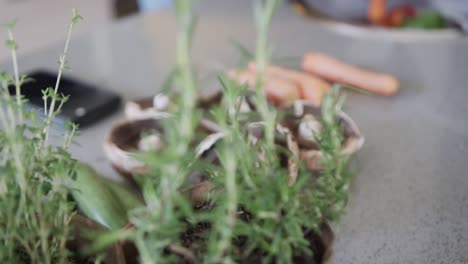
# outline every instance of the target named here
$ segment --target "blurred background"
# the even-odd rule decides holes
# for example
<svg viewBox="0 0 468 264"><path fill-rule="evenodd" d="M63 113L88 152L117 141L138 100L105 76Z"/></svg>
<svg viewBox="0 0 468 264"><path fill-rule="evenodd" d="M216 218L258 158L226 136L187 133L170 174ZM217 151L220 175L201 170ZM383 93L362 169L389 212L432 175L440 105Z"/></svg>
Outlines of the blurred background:
<svg viewBox="0 0 468 264"><path fill-rule="evenodd" d="M115 20L136 13L140 10L152 10L165 8L171 5L171 0L66 0L0 0L0 23L2 24L13 20L18 19L15 29L15 36L18 42L21 46L18 52L23 54L44 48L58 41L63 40L65 33L64 29L70 16L70 7L76 7L82 16L86 19L86 23L82 23L76 30L76 35L91 31L110 23ZM0 48L0 61L3 61L9 57L6 49Z"/></svg>
<svg viewBox="0 0 468 264"><path fill-rule="evenodd" d="M17 42L21 44L19 51L20 55L49 46L51 44L63 39L65 34L63 30L70 15L70 7L76 7L87 22L76 28L75 35L95 30L113 21L140 12L151 11L170 7L173 0L66 0L0 0L0 24L19 18L15 31ZM368 9L371 2L377 3L382 2L386 5L386 16L382 17L382 21L375 21L379 25L400 23L412 10L421 8L435 10L449 20L456 23L458 28L467 31L468 27L468 0L285 0L283 1L299 7L295 9L304 14L343 20L365 21L368 16ZM439 17L433 15L423 18L422 22L437 25ZM7 49L0 49L0 61L4 61L7 57ZM251 5L251 1L235 1L239 4Z"/></svg>

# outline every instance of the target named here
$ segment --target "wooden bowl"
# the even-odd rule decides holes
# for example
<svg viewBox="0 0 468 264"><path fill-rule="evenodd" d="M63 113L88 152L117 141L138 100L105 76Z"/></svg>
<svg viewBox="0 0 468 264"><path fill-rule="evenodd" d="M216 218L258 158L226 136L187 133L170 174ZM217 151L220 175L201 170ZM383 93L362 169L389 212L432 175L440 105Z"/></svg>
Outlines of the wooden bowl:
<svg viewBox="0 0 468 264"><path fill-rule="evenodd" d="M164 113L155 109L154 106L155 97L143 97L130 101L126 102L125 107L125 115L127 119L132 120L137 120L153 118L158 119L163 118L168 116ZM209 109L212 105L220 103L223 95L221 90L210 90L206 89L201 91L197 99L197 107L200 109ZM171 105L169 98L166 97L162 100L168 100L166 104Z"/></svg>
<svg viewBox="0 0 468 264"><path fill-rule="evenodd" d="M163 128L159 120L153 119L142 119L140 120L124 120L114 124L105 139L104 146L104 150L107 157L118 172L129 180L133 182L133 174L143 174L148 170L147 165L137 159L134 154L138 149L138 143L142 135L146 131L156 131L163 135Z"/></svg>

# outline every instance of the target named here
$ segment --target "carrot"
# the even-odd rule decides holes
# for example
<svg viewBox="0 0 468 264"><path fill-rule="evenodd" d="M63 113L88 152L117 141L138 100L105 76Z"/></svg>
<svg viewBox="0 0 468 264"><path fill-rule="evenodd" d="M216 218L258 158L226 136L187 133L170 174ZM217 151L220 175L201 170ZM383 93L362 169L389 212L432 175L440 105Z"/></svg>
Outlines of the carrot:
<svg viewBox="0 0 468 264"><path fill-rule="evenodd" d="M296 83L300 89L301 94L301 98L310 101L316 105L320 105L322 96L331 89L331 85L326 81L311 74L299 71L292 70L277 66L271 65L267 67L266 72L267 78L277 77L287 79L292 81ZM249 63L249 69L256 71L256 65L253 63Z"/></svg>
<svg viewBox="0 0 468 264"><path fill-rule="evenodd" d="M272 76L265 79L264 88L267 98L273 103L278 106L284 106L300 98L300 93L299 89L295 83L286 79ZM256 72L249 70L232 70L228 72L228 77L239 82L239 83L243 84L247 83L250 88L254 88L256 84Z"/></svg>
<svg viewBox="0 0 468 264"><path fill-rule="evenodd" d="M392 27L401 27L406 20L415 16L416 12L415 8L410 5L403 5L394 8L391 10L385 19L385 25Z"/></svg>
<svg viewBox="0 0 468 264"><path fill-rule="evenodd" d="M355 67L342 62L337 59L330 56L318 53L309 53L304 55L303 60L303 64L302 66L305 71L315 74L330 81L339 83L348 84L368 91L374 93L387 96L394 95L399 90L399 81L394 77L388 74L372 72Z"/></svg>
<svg viewBox="0 0 468 264"><path fill-rule="evenodd" d="M388 26L391 27L400 27L403 23L407 17L406 14L406 10L398 8L397 9L393 9L390 13L386 18L384 23Z"/></svg>
<svg viewBox="0 0 468 264"><path fill-rule="evenodd" d="M370 0L368 8L368 19L370 23L377 25L383 25L387 16L386 7L386 0Z"/></svg>

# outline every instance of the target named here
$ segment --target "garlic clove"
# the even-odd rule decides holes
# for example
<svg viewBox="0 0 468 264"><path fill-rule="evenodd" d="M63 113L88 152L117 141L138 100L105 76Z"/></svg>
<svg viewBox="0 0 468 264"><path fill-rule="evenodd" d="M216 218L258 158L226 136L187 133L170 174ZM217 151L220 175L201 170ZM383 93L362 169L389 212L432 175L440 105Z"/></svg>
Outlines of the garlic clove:
<svg viewBox="0 0 468 264"><path fill-rule="evenodd" d="M160 93L160 94L155 95L153 99L153 108L157 111L164 111L168 109L170 101L169 97L165 95Z"/></svg>
<svg viewBox="0 0 468 264"><path fill-rule="evenodd" d="M294 111L294 115L297 117L299 117L303 115L304 113L304 105L302 101L298 100L294 101L293 105Z"/></svg>
<svg viewBox="0 0 468 264"><path fill-rule="evenodd" d="M159 135L155 134L150 134L152 135L148 135L141 138L138 143L138 149L142 151L157 151L161 149L163 145L163 143Z"/></svg>
<svg viewBox="0 0 468 264"><path fill-rule="evenodd" d="M310 114L306 114L301 121L298 128L298 138L300 143L308 145L315 145L316 141L316 138L321 134L322 130L322 126L320 122L312 115Z"/></svg>
<svg viewBox="0 0 468 264"><path fill-rule="evenodd" d="M239 97L237 100L238 102L236 103L240 103L240 107L239 111L242 113L247 113L252 111L251 107L250 106L246 100L247 99L243 97Z"/></svg>

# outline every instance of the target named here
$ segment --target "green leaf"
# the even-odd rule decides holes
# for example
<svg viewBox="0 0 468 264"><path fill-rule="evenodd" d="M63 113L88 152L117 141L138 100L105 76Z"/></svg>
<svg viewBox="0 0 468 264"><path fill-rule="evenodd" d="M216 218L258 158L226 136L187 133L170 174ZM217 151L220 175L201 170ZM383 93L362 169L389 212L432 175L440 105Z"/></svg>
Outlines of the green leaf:
<svg viewBox="0 0 468 264"><path fill-rule="evenodd" d="M7 72L3 71L1 72L0 73L0 82L10 82L12 80L12 76Z"/></svg>
<svg viewBox="0 0 468 264"><path fill-rule="evenodd" d="M239 68L243 68L247 66L250 61L254 60L255 55L239 42L236 40L231 39L230 42L240 53L241 57L239 62L238 65Z"/></svg>
<svg viewBox="0 0 468 264"><path fill-rule="evenodd" d="M439 13L435 11L425 11L420 13L416 16L405 20L402 26L404 28L427 29L442 29L447 27L447 23L443 16Z"/></svg>
<svg viewBox="0 0 468 264"><path fill-rule="evenodd" d="M5 24L5 28L6 26L7 30L11 30L9 31L13 30L13 29L15 26L17 22L17 19L13 19L12 21Z"/></svg>
<svg viewBox="0 0 468 264"><path fill-rule="evenodd" d="M191 48L193 44L193 38L196 26L198 22L198 18L196 17L191 17L188 28L187 29L188 43L189 48Z"/></svg>
<svg viewBox="0 0 468 264"><path fill-rule="evenodd" d="M125 209L127 212L136 208L143 207L144 205L143 201L127 188L121 184L114 181L106 178L102 178L105 183L115 196L119 199L121 204L125 207Z"/></svg>
<svg viewBox="0 0 468 264"><path fill-rule="evenodd" d="M72 12L73 16L71 21L72 25L76 24L79 20L83 20L83 18L79 14L76 8L72 8Z"/></svg>
<svg viewBox="0 0 468 264"><path fill-rule="evenodd" d="M178 68L174 66L164 80L161 86L161 92L166 94L170 94L171 91L173 91L174 83L179 73Z"/></svg>
<svg viewBox="0 0 468 264"><path fill-rule="evenodd" d="M129 239L134 233L134 229L119 229L111 231L99 231L93 230L85 231L84 236L87 238L92 240L93 242L92 244L85 248L83 253L88 254L92 254L104 250L117 242Z"/></svg>
<svg viewBox="0 0 468 264"><path fill-rule="evenodd" d="M368 95L372 95L372 93L359 87L348 84L341 84L339 85L345 88L349 89L362 94Z"/></svg>
<svg viewBox="0 0 468 264"><path fill-rule="evenodd" d="M6 47L7 47L12 50L16 50L17 49L17 45L15 41L13 40L6 40L5 43Z"/></svg>
<svg viewBox="0 0 468 264"><path fill-rule="evenodd" d="M76 172L76 180L70 182L73 197L81 211L88 217L94 220L104 226L112 230L119 229L128 223L127 212L126 208L109 188L102 180L92 168L84 164L78 164Z"/></svg>
<svg viewBox="0 0 468 264"><path fill-rule="evenodd" d="M34 82L35 81L34 79L27 76L28 75L23 74L23 76L22 74L19 81L20 85L21 86L26 83Z"/></svg>

